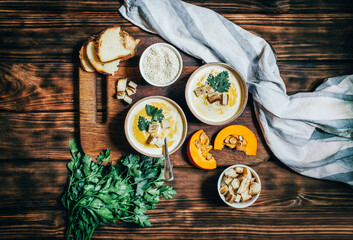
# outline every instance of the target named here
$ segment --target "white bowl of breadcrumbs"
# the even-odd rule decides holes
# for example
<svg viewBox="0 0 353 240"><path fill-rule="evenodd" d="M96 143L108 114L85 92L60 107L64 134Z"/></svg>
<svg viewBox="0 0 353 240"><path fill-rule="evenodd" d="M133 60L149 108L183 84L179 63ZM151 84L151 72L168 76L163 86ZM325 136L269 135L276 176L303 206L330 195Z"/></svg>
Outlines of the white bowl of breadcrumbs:
<svg viewBox="0 0 353 240"><path fill-rule="evenodd" d="M148 47L142 54L139 62L139 66L140 72L145 81L154 86L161 87L168 86L172 84L180 77L183 67L183 63L182 58L180 54L176 48L169 44L165 43L157 43Z"/></svg>

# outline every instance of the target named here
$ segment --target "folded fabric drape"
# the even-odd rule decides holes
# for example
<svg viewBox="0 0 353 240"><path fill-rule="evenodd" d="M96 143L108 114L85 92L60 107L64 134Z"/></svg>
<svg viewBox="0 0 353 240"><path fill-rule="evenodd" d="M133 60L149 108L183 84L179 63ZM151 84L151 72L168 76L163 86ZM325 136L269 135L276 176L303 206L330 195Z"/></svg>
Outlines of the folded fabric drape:
<svg viewBox="0 0 353 240"><path fill-rule="evenodd" d="M177 0L126 0L119 10L122 15L128 20L146 31L157 34L186 53L207 62L224 62L236 68L246 79L249 91L253 97L255 112L268 145L276 157L288 166L301 174L315 178L344 182L353 186L353 75L342 76L327 79L313 92L298 93L288 97L285 85L280 75L275 56L270 45L263 39L243 29L210 9L200 7Z"/></svg>

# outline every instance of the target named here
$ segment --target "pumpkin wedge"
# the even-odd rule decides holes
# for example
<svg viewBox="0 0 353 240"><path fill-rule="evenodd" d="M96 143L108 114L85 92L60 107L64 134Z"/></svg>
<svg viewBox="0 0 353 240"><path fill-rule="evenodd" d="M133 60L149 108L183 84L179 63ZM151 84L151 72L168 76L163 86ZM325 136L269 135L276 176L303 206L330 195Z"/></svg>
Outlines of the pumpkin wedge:
<svg viewBox="0 0 353 240"><path fill-rule="evenodd" d="M257 149L257 140L255 134L248 128L242 125L230 125L230 126L223 128L217 135L214 142L214 149L217 150L222 150L225 145L231 148L235 148L237 150L242 151L247 155L256 155Z"/></svg>
<svg viewBox="0 0 353 240"><path fill-rule="evenodd" d="M216 167L216 162L214 158L209 152L212 148L212 147L209 143L209 139L202 129L193 134L189 141L188 145L187 150L188 157L191 163L197 167L207 170L215 169L217 166Z"/></svg>

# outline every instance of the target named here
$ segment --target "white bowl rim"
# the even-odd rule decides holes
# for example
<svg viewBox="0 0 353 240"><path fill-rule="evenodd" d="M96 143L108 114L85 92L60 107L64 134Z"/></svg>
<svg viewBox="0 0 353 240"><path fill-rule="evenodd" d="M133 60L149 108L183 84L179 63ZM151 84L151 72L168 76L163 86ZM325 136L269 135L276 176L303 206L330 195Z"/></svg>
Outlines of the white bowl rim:
<svg viewBox="0 0 353 240"><path fill-rule="evenodd" d="M220 62L212 62L203 65L198 68L192 73L188 79L185 89L185 98L188 106L193 115L199 120L204 123L210 125L224 125L230 123L239 117L243 112L247 104L248 100L248 88L245 79L239 71L233 67L228 64ZM239 76L240 80L239 82L245 90L244 97L244 102L243 106L241 106L235 115L225 120L217 122L211 121L209 121L205 119L200 116L199 115L191 105L190 100L188 96L190 87L192 80L197 73L201 70L207 67L212 66L218 66L216 65L222 66L229 69Z"/></svg>
<svg viewBox="0 0 353 240"><path fill-rule="evenodd" d="M231 166L230 166L223 171L222 172L219 177L218 179L217 186L217 191L221 199L228 205L234 208L245 208L253 204L258 198L261 192L262 188L261 181L258 175L255 170L248 166L243 164L236 164ZM257 194L250 200L244 203L230 203L225 200L225 196L224 195L220 193L220 188L222 179L224 175L224 173L229 169L234 168L237 167L245 167L249 169L256 178L257 181L260 185L260 192Z"/></svg>
<svg viewBox="0 0 353 240"><path fill-rule="evenodd" d="M159 43L155 43L146 48L141 55L139 62L139 70L141 75L145 81L151 85L159 87L164 87L168 86L172 84L178 80L182 72L183 68L183 60L179 51L172 45L167 43L161 43L163 42ZM175 53L178 59L180 64L179 68L178 73L175 78L171 81L165 84L161 84L155 83L151 81L146 77L144 73L143 68L142 62L146 54L149 50L151 48L154 46L158 46L156 45L160 45L168 47Z"/></svg>
<svg viewBox="0 0 353 240"><path fill-rule="evenodd" d="M152 154L137 148L132 141L127 131L128 119L129 119L134 108L143 102L150 99L163 99L167 101L173 105L179 112L181 116L183 123L183 132L181 140L177 146L173 149L168 151L170 155L171 155L181 147L185 141L187 134L188 126L186 117L182 109L176 102L169 98L162 96L148 96L138 101L131 107L126 115L124 125L124 130L126 138L131 147L141 154L152 157L162 157L165 155L161 154L162 155L156 154Z"/></svg>

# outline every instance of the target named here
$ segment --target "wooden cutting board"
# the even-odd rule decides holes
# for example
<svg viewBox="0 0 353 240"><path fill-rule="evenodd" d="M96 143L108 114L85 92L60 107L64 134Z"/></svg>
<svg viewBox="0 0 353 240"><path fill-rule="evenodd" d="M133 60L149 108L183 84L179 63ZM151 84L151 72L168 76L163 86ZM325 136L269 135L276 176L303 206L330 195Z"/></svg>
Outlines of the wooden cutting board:
<svg viewBox="0 0 353 240"><path fill-rule="evenodd" d="M169 87L160 88L149 85L142 79L138 67L125 66L121 66L115 76L111 76L103 77L96 73L88 73L80 69L79 72L79 107L80 137L81 145L85 153L94 158L103 150L109 148L111 152L112 159L119 159L122 153L129 153L134 151L127 141L124 131L124 123L126 115L131 105L128 105L121 100L116 99L116 86L118 79L126 77L138 84L137 93L132 95L133 103L147 96L152 96L159 95L168 97L177 102L184 112L187 118L188 124L188 134L185 142L182 147L171 156L172 165L179 167L183 167L192 166L188 160L186 151L187 143L193 133L202 128L211 139L212 144L216 135L224 126L210 126L202 123L194 117L188 108L184 95L185 86L189 76L199 66L184 66L182 75L178 81ZM247 156L242 152L238 152L225 147L222 151L211 151L217 161L218 166L223 167L238 163L253 165L261 163L268 160L270 155L257 122L252 109L252 100L250 99L242 115L231 124L243 124L253 131L257 137L258 143L258 150L256 156Z"/></svg>

